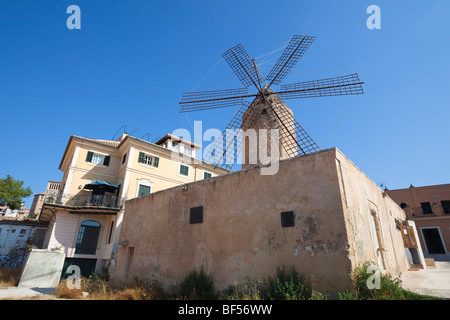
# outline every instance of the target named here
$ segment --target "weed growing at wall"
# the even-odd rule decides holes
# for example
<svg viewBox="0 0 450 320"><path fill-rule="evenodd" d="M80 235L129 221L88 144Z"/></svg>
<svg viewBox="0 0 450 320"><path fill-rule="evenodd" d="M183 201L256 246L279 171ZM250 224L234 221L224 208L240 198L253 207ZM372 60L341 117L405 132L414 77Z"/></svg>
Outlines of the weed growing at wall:
<svg viewBox="0 0 450 320"><path fill-rule="evenodd" d="M370 270L375 265L371 262L365 262L363 265L356 267L353 273L352 278L354 285L354 292L348 292L339 293L339 300L427 300L431 299L436 300L440 300L439 298L417 294L406 290L401 287L401 281L399 277L395 278L388 274L379 274L379 285L375 288L371 288L367 285L370 283L370 277L374 275Z"/></svg>
<svg viewBox="0 0 450 320"><path fill-rule="evenodd" d="M21 270L20 266L19 268L0 268L0 287L8 287L15 286L19 283L21 271Z"/></svg>
<svg viewBox="0 0 450 320"><path fill-rule="evenodd" d="M282 267L277 269L276 276L275 278L269 277L265 284L263 292L264 299L271 300L307 300L312 298L312 290L310 282L305 279L304 275L300 274L291 266L290 268Z"/></svg>
<svg viewBox="0 0 450 320"><path fill-rule="evenodd" d="M199 271L195 270L192 271L184 278L180 284L179 293L182 298L193 299L204 299L208 300L212 299L216 299L218 296L217 292L215 291L213 278L211 274L206 274L202 267Z"/></svg>

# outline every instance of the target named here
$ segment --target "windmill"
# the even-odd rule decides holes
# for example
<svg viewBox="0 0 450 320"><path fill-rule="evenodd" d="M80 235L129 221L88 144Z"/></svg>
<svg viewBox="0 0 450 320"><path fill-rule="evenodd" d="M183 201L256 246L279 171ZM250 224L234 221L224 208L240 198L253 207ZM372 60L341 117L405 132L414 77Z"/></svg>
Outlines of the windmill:
<svg viewBox="0 0 450 320"><path fill-rule="evenodd" d="M249 163L251 152L244 134L250 129L258 130L263 129L277 129L279 134L279 145L280 159L290 158L315 152L321 150L318 146L295 119L292 112L282 100L290 99L363 94L362 83L356 73L343 76L282 85L278 91L271 90L271 85L280 85L283 80L309 48L316 38L312 36L302 35L294 35L277 62L265 79L260 73L254 59L250 58L243 46L239 44L223 53L222 55L243 85L243 88L183 93L180 105L180 112L189 112L228 107L240 107L224 131L223 139L216 139L212 147L204 152L204 161L217 165L229 170L235 165L235 150L243 150L244 157L242 165L243 169L259 163ZM249 93L248 89L253 86L257 89L257 93ZM245 100L249 98L253 98L252 103Z"/></svg>

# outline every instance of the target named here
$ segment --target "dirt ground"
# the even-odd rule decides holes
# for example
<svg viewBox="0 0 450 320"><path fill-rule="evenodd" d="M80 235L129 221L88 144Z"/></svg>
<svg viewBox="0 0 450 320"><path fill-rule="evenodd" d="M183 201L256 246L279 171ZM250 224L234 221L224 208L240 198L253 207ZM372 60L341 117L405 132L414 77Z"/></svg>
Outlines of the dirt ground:
<svg viewBox="0 0 450 320"><path fill-rule="evenodd" d="M446 261L435 261L435 267L430 267L416 271L407 271L401 275L402 285L403 288L417 293L422 294L440 297L446 299L450 299L450 262ZM56 297L52 294L56 290L52 288L30 288L8 287L6 288L0 288L0 300L63 300Z"/></svg>
<svg viewBox="0 0 450 320"><path fill-rule="evenodd" d="M421 269L417 271L408 271L402 274L401 278L403 288L416 293L434 296L450 299L450 261L435 261L435 267L427 267L427 269Z"/></svg>

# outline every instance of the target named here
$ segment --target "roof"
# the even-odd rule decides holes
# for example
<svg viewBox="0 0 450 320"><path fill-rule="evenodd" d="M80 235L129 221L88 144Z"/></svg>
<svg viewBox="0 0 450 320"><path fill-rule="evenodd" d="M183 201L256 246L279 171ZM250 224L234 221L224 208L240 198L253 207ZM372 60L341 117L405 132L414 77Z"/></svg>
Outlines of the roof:
<svg viewBox="0 0 450 320"><path fill-rule="evenodd" d="M156 143L152 143L129 135L122 135L117 141L100 139L94 139L75 135L71 135L68 142L59 166L60 171L65 158L70 146L72 141L75 140L97 144L107 147L115 149L119 149L121 145L125 143L125 141L130 140L150 147L155 148L165 153L170 154L172 151L158 144L162 139L167 139L171 137L175 139L175 138L185 143L188 143L196 147L202 147L186 140L184 140L170 134L168 134ZM202 164L209 167L213 169L218 169L224 172L230 172L232 171L216 166L203 161L202 160Z"/></svg>
<svg viewBox="0 0 450 320"><path fill-rule="evenodd" d="M182 139L178 137L171 134L166 134L165 136L158 140L155 144L159 145L169 139L173 140L177 142L180 142L184 144L190 145L190 146L198 149L202 147L201 146L190 141Z"/></svg>

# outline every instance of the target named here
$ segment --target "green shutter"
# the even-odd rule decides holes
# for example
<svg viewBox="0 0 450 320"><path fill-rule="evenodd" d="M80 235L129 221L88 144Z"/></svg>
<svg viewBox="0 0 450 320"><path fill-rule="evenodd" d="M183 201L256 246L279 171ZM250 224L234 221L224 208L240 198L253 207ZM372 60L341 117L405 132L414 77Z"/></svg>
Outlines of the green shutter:
<svg viewBox="0 0 450 320"><path fill-rule="evenodd" d="M143 185L139 185L138 197L144 196L150 194L151 188L148 186Z"/></svg>
<svg viewBox="0 0 450 320"><path fill-rule="evenodd" d="M105 156L104 160L103 165L108 166L109 166L110 158L112 157L108 156Z"/></svg>
<svg viewBox="0 0 450 320"><path fill-rule="evenodd" d="M86 159L86 162L91 162L93 157L94 153L90 151L88 151Z"/></svg>
<svg viewBox="0 0 450 320"><path fill-rule="evenodd" d="M159 157L155 156L154 159L154 167L156 167L156 169L159 165Z"/></svg>
<svg viewBox="0 0 450 320"><path fill-rule="evenodd" d="M189 176L189 167L182 165L180 165L180 174L187 176Z"/></svg>
<svg viewBox="0 0 450 320"><path fill-rule="evenodd" d="M141 152L140 151L139 156L138 162L140 163L144 163L144 161L145 153Z"/></svg>

